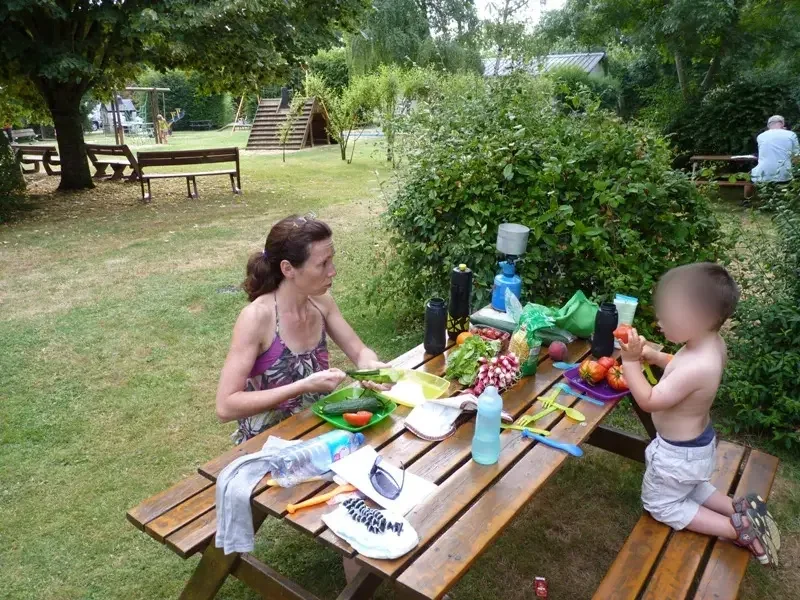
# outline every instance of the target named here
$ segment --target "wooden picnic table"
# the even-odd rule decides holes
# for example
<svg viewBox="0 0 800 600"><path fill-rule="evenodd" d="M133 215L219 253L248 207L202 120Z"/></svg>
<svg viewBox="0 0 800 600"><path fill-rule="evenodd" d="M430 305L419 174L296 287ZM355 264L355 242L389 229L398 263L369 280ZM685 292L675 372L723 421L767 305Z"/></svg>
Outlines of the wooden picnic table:
<svg viewBox="0 0 800 600"><path fill-rule="evenodd" d="M532 498L573 456L521 437L519 431L505 430L501 435L501 452L498 464L483 467L470 459L475 419L462 422L453 436L441 442L426 442L404 428L404 419L411 410L401 405L391 416L363 432L369 445L392 464L404 463L410 472L438 484L438 490L405 516L421 538L418 547L396 560L377 560L358 555L353 548L326 528L321 517L333 508L324 504L289 514L286 507L331 490L336 484L310 482L289 488L268 487L266 475L254 488L251 506L256 531L269 515L282 520L346 558L355 560L360 569L336 600L370 598L383 580L392 581L399 598L438 600L446 594ZM249 554L225 554L213 544L216 529L215 482L221 471L237 457L260 450L270 435L288 439L309 439L333 428L306 409L199 467L198 473L129 510L127 519L184 558L202 551L202 557L181 595L182 599L213 599L229 574L236 577L265 597L315 600L315 596ZM673 532L645 514L640 519L594 598L636 598L641 590L662 589L667 585L679 586L703 579L696 598L713 598L719 585L735 591L741 582L749 555L746 550L689 532ZM562 393L557 401L578 408L586 417L584 424L573 421L557 411L537 421L536 426L552 431L552 439L575 444L587 443L643 463L645 448L656 432L649 415L635 408L649 437L638 436L602 425L617 403L593 404ZM726 490L741 492L741 486L768 496L778 459L731 444L720 448L714 483ZM523 378L503 394L503 408L516 418L542 410L539 398L564 377L543 350L535 376ZM414 369L443 376L450 347L441 355L426 355L421 345L392 361L394 367ZM569 345L567 361L578 362L589 355L590 343L579 340ZM446 394L457 394L461 387L454 381ZM636 578L627 583L629 573L636 573ZM742 482L736 476L744 470Z"/></svg>
<svg viewBox="0 0 800 600"><path fill-rule="evenodd" d="M288 515L286 506L328 491L333 484L312 482L289 488L267 487L265 477L255 488L252 501L256 529L268 515L281 519L320 542L355 560L363 568L338 598L369 597L383 579L393 580L400 591L421 598L439 598L452 587L513 518L570 457L564 453L523 438L518 431L505 431L501 437L502 450L498 464L486 467L470 460L474 419L464 422L453 436L439 443L423 441L405 429L403 423L410 409L400 406L389 418L364 431L367 440L387 461L408 465L409 471L439 485L438 491L406 516L421 538L417 549L397 560L376 560L362 557L325 527L320 517L332 508L324 504ZM250 555L225 555L209 541L216 528L214 482L224 467L241 455L259 450L270 435L294 440L315 437L333 428L307 409L203 465L198 470L205 482L193 478L194 501L188 508L185 503L142 525L146 531L185 556L206 546L201 559L181 598L212 598L230 573L265 595L271 589L294 590L293 597L312 597ZM559 411L537 422L537 427L550 429L554 439L577 444L587 442L642 461L648 440L602 426L602 421L614 410L615 402L599 406L562 394L558 402L577 407L586 415L585 425L566 419ZM504 409L516 417L542 409L537 398L562 379L562 372L554 367L543 351L536 376L524 378L503 394ZM443 376L447 351L444 355L428 356L420 345L393 361L393 365ZM590 346L585 340L570 344L568 361L576 362L588 355ZM128 517L136 524L148 518L140 512ZM643 421L648 431L654 431L648 414ZM448 393L456 394L461 387L452 383Z"/></svg>

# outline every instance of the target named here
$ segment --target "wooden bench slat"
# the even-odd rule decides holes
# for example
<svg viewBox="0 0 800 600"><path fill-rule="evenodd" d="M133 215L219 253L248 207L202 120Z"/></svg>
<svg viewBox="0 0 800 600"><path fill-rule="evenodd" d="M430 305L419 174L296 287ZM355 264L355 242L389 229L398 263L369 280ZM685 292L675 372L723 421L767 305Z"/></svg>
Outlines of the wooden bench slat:
<svg viewBox="0 0 800 600"><path fill-rule="evenodd" d="M210 542L216 531L216 511L213 507L212 509L166 537L165 542L168 547L184 559L189 557L201 550Z"/></svg>
<svg viewBox="0 0 800 600"><path fill-rule="evenodd" d="M183 526L214 508L215 504L216 485L212 485L151 521L145 527L146 532L158 541L163 542L166 537Z"/></svg>
<svg viewBox="0 0 800 600"><path fill-rule="evenodd" d="M227 175L236 174L236 169L226 169L224 170L198 171L192 172L170 173L150 174L142 175L143 180L154 179L179 178L202 176Z"/></svg>
<svg viewBox="0 0 800 600"><path fill-rule="evenodd" d="M736 598L751 555L748 550L738 547L731 543L715 539L713 548L693 600L719 600ZM764 498L768 498L778 466L779 461L776 457L757 450L751 450L735 493L735 498L750 493L758 493Z"/></svg>
<svg viewBox="0 0 800 600"><path fill-rule="evenodd" d="M685 530L673 533L669 540L653 575L647 585L642 600L684 600L689 592L704 556L713 541L712 537ZM726 495L730 490L739 471L739 467L745 455L745 448L722 440L717 447L716 469L710 482Z"/></svg>
<svg viewBox="0 0 800 600"><path fill-rule="evenodd" d="M144 530L145 525L162 514L212 485L211 481L202 475L194 474L168 489L149 498L127 512L127 519L138 528Z"/></svg>
<svg viewBox="0 0 800 600"><path fill-rule="evenodd" d="M502 449L499 464L487 468L470 460L452 477L447 480L435 498L418 507L407 517L420 535L422 547L431 537L424 531L419 531L415 518L418 513L440 514L437 529L441 530L455 514L453 507L469 497L475 497L482 486L488 489L452 524L396 579L400 585L422 597L432 599L441 598L460 578L489 545L498 537L506 526L571 455L524 438L516 431L506 431L501 436ZM614 407L614 402L601 406L583 403L580 408L586 418L585 425L568 419L559 412L551 414L550 419L558 419L554 426L547 424L556 440L576 444L582 443ZM465 482L462 489L450 489L452 481L456 480L463 470ZM561 403L577 404L583 401L565 396L560 399ZM476 480L487 480L483 485L469 485ZM497 475L501 478L489 486ZM517 463L513 461L521 455Z"/></svg>

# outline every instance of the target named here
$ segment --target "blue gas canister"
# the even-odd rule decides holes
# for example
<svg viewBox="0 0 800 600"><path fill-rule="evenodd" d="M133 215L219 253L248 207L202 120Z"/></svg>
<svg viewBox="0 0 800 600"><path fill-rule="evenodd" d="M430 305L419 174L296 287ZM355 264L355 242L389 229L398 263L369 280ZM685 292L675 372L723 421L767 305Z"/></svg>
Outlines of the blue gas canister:
<svg viewBox="0 0 800 600"><path fill-rule="evenodd" d="M519 299L521 294L522 281L515 271L515 265L508 261L503 261L499 263L501 269L500 273L495 276L491 305L496 310L505 312L506 308L505 301L505 290L510 289L513 294Z"/></svg>

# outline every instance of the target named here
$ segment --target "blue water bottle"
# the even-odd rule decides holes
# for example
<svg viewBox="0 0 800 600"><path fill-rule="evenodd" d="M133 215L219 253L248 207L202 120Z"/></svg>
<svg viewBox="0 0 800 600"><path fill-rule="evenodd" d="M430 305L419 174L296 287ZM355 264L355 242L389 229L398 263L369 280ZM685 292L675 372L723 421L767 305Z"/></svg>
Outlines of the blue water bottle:
<svg viewBox="0 0 800 600"><path fill-rule="evenodd" d="M495 386L488 386L480 396L478 400L478 406L477 417L472 445L472 456L474 461L480 464L489 465L497 463L500 452L500 435L502 404L502 399Z"/></svg>

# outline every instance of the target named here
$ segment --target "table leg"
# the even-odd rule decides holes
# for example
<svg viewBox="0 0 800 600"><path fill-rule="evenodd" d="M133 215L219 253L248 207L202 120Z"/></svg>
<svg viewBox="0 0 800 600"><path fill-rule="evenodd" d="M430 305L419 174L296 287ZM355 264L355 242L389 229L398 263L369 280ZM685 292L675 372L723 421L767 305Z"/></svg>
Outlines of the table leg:
<svg viewBox="0 0 800 600"><path fill-rule="evenodd" d="M223 549L216 547L212 538L204 551L201 559L183 590L180 596L180 600L212 600L216 595L227 577L235 568L240 558L240 553L233 553L225 555ZM254 515L254 531L257 532L266 517L266 513Z"/></svg>
<svg viewBox="0 0 800 600"><path fill-rule="evenodd" d="M382 582L382 579L365 567L362 567L353 580L349 582L343 591L337 596L337 600L368 600L372 598L375 592Z"/></svg>

